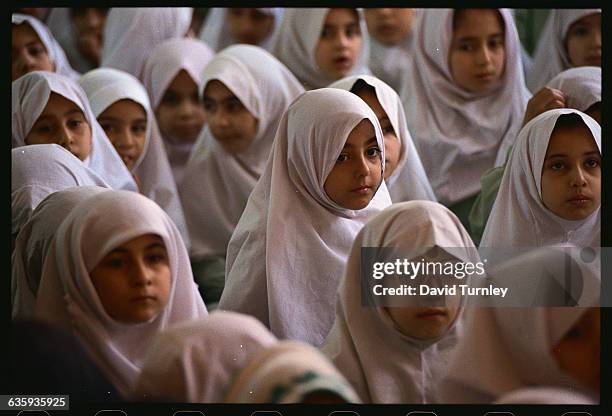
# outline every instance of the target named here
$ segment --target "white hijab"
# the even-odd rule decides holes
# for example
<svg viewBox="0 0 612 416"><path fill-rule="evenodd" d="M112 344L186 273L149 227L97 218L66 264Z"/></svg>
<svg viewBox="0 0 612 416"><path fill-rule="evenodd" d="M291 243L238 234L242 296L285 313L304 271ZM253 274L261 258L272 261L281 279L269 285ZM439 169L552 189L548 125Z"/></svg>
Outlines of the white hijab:
<svg viewBox="0 0 612 416"><path fill-rule="evenodd" d="M544 161L550 138L558 118L565 114L576 114L580 116L591 133L601 153L601 128L595 120L580 111L572 109L556 109L545 112L528 122L521 131L513 148L502 178L497 196L494 203L482 237L480 247L525 248L566 243L582 247L600 247L600 207L586 219L572 221L561 218L544 206L541 197L541 178Z"/></svg>
<svg viewBox="0 0 612 416"><path fill-rule="evenodd" d="M19 25L25 23L29 24L36 33L46 49L50 59L55 64L55 72L65 76L73 80L77 80L81 75L71 67L64 51L49 29L44 23L32 16L23 14L13 13L12 16L12 24L15 24Z"/></svg>
<svg viewBox="0 0 612 416"><path fill-rule="evenodd" d="M72 21L70 8L60 7L55 7L51 9L46 20L46 24L51 32L65 51L69 61L79 72L86 72L94 68L94 64L84 57L79 50L77 44L76 29Z"/></svg>
<svg viewBox="0 0 612 416"><path fill-rule="evenodd" d="M61 223L78 203L108 189L101 186L76 186L51 193L34 210L29 220L20 230L16 242L12 258L11 287L12 319L26 319L33 318L36 299L36 295L42 274L43 262L52 240ZM42 145L46 146L58 146L56 145Z"/></svg>
<svg viewBox="0 0 612 416"><path fill-rule="evenodd" d="M90 153L83 163L105 180L112 188L137 191L137 186L131 174L113 147L110 141L92 113L87 96L77 82L58 74L45 71L33 71L12 82L12 112L11 116L12 126L12 148L26 146L25 140L32 127L46 106L52 92L60 95L73 102L82 110L91 130L91 136L92 140Z"/></svg>
<svg viewBox="0 0 612 416"><path fill-rule="evenodd" d="M429 200L436 201L436 199L406 124L405 112L399 96L390 86L374 76L364 75L353 75L332 83L329 87L343 89L349 91L358 80L362 80L375 89L377 98L388 117L393 128L401 144L400 158L395 171L386 181L387 188L393 202L400 202L410 200Z"/></svg>
<svg viewBox="0 0 612 416"><path fill-rule="evenodd" d="M242 44L231 46L216 55L203 72L200 84L200 94L210 80L217 80L223 83L258 121L257 133L249 147L239 154L234 155L224 150L213 136L209 126L204 127L191 154L180 189L181 197L192 242L191 256L196 258L204 256L217 255L225 256L228 244L253 188L264 170L281 117L292 101L304 90L296 79L282 63L260 47Z"/></svg>
<svg viewBox="0 0 612 416"><path fill-rule="evenodd" d="M591 397L575 391L571 389L554 387L526 387L509 392L496 399L495 404L548 404L552 405L557 404L589 404L596 405L599 403Z"/></svg>
<svg viewBox="0 0 612 416"><path fill-rule="evenodd" d="M184 37L189 29L194 8L186 7L160 7L150 8L138 7L134 8L121 7L110 9L106 20L100 67L111 67L125 71L140 79L144 64L149 54L154 47L167 39Z"/></svg>
<svg viewBox="0 0 612 416"><path fill-rule="evenodd" d="M323 74L316 63L315 54L317 45L319 41L325 20L331 8L287 8L284 13L280 27L272 40L271 52L290 69L293 74L303 83L306 89L320 88L328 85L334 81ZM358 74L370 74L367 64L369 53L369 38L362 10L357 9L362 39L362 48L359 56L349 75Z"/></svg>
<svg viewBox="0 0 612 416"><path fill-rule="evenodd" d="M362 305L361 255L362 247L405 247L418 256L419 250L423 254L433 247L451 249L461 261L474 263L479 261L478 254L467 232L453 213L442 205L432 201L411 201L394 204L368 222L355 239L337 296L335 322L322 348L357 391L364 403L432 403L438 400L438 383L446 373L449 354L456 344L460 329L460 315L467 299L462 298L457 317L447 332L438 338L425 340L409 336L400 332L388 314L381 308Z"/></svg>
<svg viewBox="0 0 612 416"><path fill-rule="evenodd" d="M98 68L83 75L79 82L88 97L94 115L97 119L105 110L118 101L128 99L142 106L145 111L147 122L145 143L141 154L131 171L140 178L142 185L141 193L153 200L166 211L179 230L187 247L189 244L188 235L182 208L176 185L173 179L171 170L154 114L152 110L146 90L136 78L125 72L111 68Z"/></svg>
<svg viewBox="0 0 612 416"><path fill-rule="evenodd" d="M323 88L304 93L293 102L281 119L266 168L253 190L228 246L225 288L219 303L219 309L232 310L253 315L263 322L277 337L301 340L319 347L334 322L334 297L353 240L363 225L376 213L392 203L383 180L368 207L361 210L346 209L333 202L324 189L324 183L335 164L350 132L364 119L369 120L374 127L384 169L384 143L380 125L373 111L356 95L339 89Z"/></svg>
<svg viewBox="0 0 612 416"><path fill-rule="evenodd" d="M74 331L99 365L121 394L125 396L133 386L140 372L144 356L154 336L171 325L208 315L193 278L186 248L174 223L158 205L143 195L126 191L107 191L91 197L77 206L60 226L45 261L36 304L36 316L40 319ZM94 287L89 273L112 249L135 238L146 234L159 235L163 239L168 255L172 281L168 303L160 314L148 322L135 325L124 324L116 321L107 314Z"/></svg>
<svg viewBox="0 0 612 416"><path fill-rule="evenodd" d="M565 104L567 108L574 108L584 112L590 108L594 104L602 101L601 92L602 76L600 67L586 66L568 69L560 73L547 83L547 87L558 89L562 91L566 100Z"/></svg>
<svg viewBox="0 0 612 416"><path fill-rule="evenodd" d="M597 13L601 13L601 9L553 9L550 14L541 33L534 55L534 65L531 78L527 80L530 90L534 93L547 84L547 82L561 72L572 67L566 48L565 43L568 31L571 25L578 20L591 14Z"/></svg>
<svg viewBox="0 0 612 416"><path fill-rule="evenodd" d="M231 35L227 22L227 8L211 8L208 13L199 34L199 38L211 47L214 51L220 51L233 44L238 43ZM255 8L259 11L270 16L274 17L274 21L273 28L269 36L264 39L258 46L268 50L271 45L271 41L280 26L284 9L279 7L274 8Z"/></svg>
<svg viewBox="0 0 612 416"><path fill-rule="evenodd" d="M251 317L231 312L215 311L208 316L179 325L165 331L156 336L146 356L139 379L130 398L137 401L166 401L186 403L222 403L233 379L250 360L260 351L275 344L278 340L260 322Z"/></svg>
<svg viewBox="0 0 612 416"><path fill-rule="evenodd" d="M505 23L505 50L506 56L504 73L497 87L486 93L477 94L465 91L453 81L448 62L449 52L453 35L453 9L427 9L422 11L414 30L415 41L412 60L406 71L400 94L406 113L408 125L437 198L442 204L454 204L476 194L480 188L480 178L485 171L504 161L496 161L498 150L506 142L511 145L521 125L526 105L530 95L525 85L521 61L519 39L512 15L507 9L498 9Z"/></svg>
<svg viewBox="0 0 612 416"><path fill-rule="evenodd" d="M214 51L201 41L190 38L173 38L165 41L153 48L145 63L142 76L143 83L149 95L153 109L157 109L168 87L181 70L185 70L198 86L203 71L214 55ZM184 176L185 167L194 144L188 143L175 142L172 138L162 136L175 181L178 187Z"/></svg>

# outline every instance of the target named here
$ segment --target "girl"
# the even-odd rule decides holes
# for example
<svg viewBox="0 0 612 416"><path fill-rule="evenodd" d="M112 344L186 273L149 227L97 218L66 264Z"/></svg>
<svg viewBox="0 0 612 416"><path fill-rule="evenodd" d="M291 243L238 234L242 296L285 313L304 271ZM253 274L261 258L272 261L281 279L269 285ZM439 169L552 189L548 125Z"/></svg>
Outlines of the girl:
<svg viewBox="0 0 612 416"><path fill-rule="evenodd" d="M278 29L283 15L283 8L214 8L210 9L199 36L201 40L207 44L217 52L229 46L238 43L256 45L269 50L271 40Z"/></svg>
<svg viewBox="0 0 612 416"><path fill-rule="evenodd" d="M217 54L204 71L201 82L207 125L199 137L187 166L180 191L192 242L191 258L197 280L204 289L210 303L218 302L223 288L226 250L232 234L247 202L248 197L263 171L270 152L280 118L289 105L303 90L296 78L277 59L261 48L249 45L234 45Z"/></svg>
<svg viewBox="0 0 612 416"><path fill-rule="evenodd" d="M406 125L405 114L400 98L391 87L375 77L366 75L355 75L340 80L330 85L331 88L338 88L353 92L365 101L377 116L384 134L385 150L385 180L393 202L412 200L436 200L418 154Z"/></svg>
<svg viewBox="0 0 612 416"><path fill-rule="evenodd" d="M514 146L503 175L497 196L483 234L480 247L536 247L560 243L569 243L579 246L600 247L600 223L601 129L595 120L580 111L571 109L548 110L530 121L521 131Z"/></svg>
<svg viewBox="0 0 612 416"><path fill-rule="evenodd" d="M523 80L518 37L511 13L505 9L433 9L424 10L415 29L415 41L414 56L405 74L406 78L401 95L409 127L438 201L450 207L466 225L469 210L480 187L480 176L495 165L498 150L504 142L514 140L519 129L529 95Z"/></svg>
<svg viewBox="0 0 612 416"><path fill-rule="evenodd" d="M460 294L446 296L444 306L417 306L411 301L405 300L393 307L387 307L376 303L375 307L362 304L362 290L361 267L363 247L401 247L410 253L409 258L420 259L427 257L432 261L468 262L475 263L479 261L477 252L467 233L455 215L440 204L428 201L413 201L394 204L372 219L361 231L354 242L343 279L338 292L335 323L322 349L354 387L364 403L432 403L438 400L438 385L446 371L448 357L457 340L459 328L458 322L465 300ZM417 277L416 281L421 284L427 275ZM437 254L430 254L433 248L437 248Z"/></svg>
<svg viewBox="0 0 612 416"><path fill-rule="evenodd" d="M365 24L360 11L353 9L302 8L285 10L280 28L272 42L271 52L291 70L304 85L306 89L321 88L336 80L352 74L369 74L367 67L368 48Z"/></svg>
<svg viewBox="0 0 612 416"><path fill-rule="evenodd" d="M218 308L250 314L262 321L277 337L301 340L319 347L333 323L333 299L353 238L370 217L391 203L383 178L384 158L383 135L376 116L363 100L346 91L324 88L304 93L292 103L281 119L266 169L254 188L228 246L226 270L226 285Z"/></svg>
<svg viewBox="0 0 612 416"><path fill-rule="evenodd" d="M137 190L137 186L132 176L113 147L93 115L85 93L77 83L61 75L44 71L35 71L20 78L12 83L12 148L35 144L45 144L54 143L59 144L71 152L112 187L116 189Z"/></svg>
<svg viewBox="0 0 612 416"><path fill-rule="evenodd" d="M75 80L81 75L73 70L69 63L64 51L46 26L40 21L34 17L21 14L12 14L12 39L11 72L12 82L27 73L37 70L55 72Z"/></svg>
<svg viewBox="0 0 612 416"><path fill-rule="evenodd" d="M131 395L132 399L138 401L165 401L187 403L218 403L223 402L233 378L258 352L277 343L277 339L258 321L251 317L230 312L215 311L206 317L173 327L157 335L146 357L137 383Z"/></svg>
<svg viewBox="0 0 612 416"><path fill-rule="evenodd" d="M215 53L204 43L194 39L186 38L179 38L165 41L155 47L151 52L145 64L143 71L143 84L147 90L152 104L172 170L175 183L180 186L188 159L194 144L205 122L205 113L198 90L198 85L202 72Z"/></svg>
<svg viewBox="0 0 612 416"><path fill-rule="evenodd" d="M183 211L175 184L172 178L171 170L147 94L144 88L136 78L124 72L110 68L101 68L89 72L80 79L79 83L87 95L95 116L125 164L139 184L140 192L156 202L167 212L177 226L187 246L189 246Z"/></svg>
<svg viewBox="0 0 612 416"><path fill-rule="evenodd" d="M111 8L108 14L104 32L100 66L116 68L127 72L140 79L144 64L152 48L167 39L185 37L190 27L193 9L185 7L131 8L121 7L119 8Z"/></svg>
<svg viewBox="0 0 612 416"><path fill-rule="evenodd" d="M186 250L179 233L172 221L156 203L134 192L120 191L107 191L91 197L80 204L72 211L59 228L46 258L36 304L36 317L74 331L97 363L120 393L125 396L130 392L139 374L147 349L155 335L171 325L205 316L207 312L192 277ZM107 219L112 212L113 222Z"/></svg>

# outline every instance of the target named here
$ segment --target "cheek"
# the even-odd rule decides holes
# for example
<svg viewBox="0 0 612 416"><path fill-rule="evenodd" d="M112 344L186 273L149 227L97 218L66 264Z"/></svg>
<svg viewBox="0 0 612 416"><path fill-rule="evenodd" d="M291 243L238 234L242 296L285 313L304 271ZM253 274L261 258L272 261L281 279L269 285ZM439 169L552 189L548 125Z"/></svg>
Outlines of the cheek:
<svg viewBox="0 0 612 416"><path fill-rule="evenodd" d="M158 276L160 284L160 296L163 300L163 306L167 305L170 297L172 284L172 277L171 272L169 266L165 265L160 271Z"/></svg>
<svg viewBox="0 0 612 416"><path fill-rule="evenodd" d="M330 46L328 42L324 40L320 40L317 46L315 53L315 59L318 66L324 68L330 65L331 54L330 50Z"/></svg>

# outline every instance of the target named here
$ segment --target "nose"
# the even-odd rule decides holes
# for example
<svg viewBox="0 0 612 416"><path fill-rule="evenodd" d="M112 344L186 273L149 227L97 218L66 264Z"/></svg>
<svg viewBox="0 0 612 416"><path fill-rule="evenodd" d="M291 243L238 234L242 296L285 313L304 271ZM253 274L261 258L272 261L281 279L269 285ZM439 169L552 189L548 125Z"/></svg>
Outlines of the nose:
<svg viewBox="0 0 612 416"><path fill-rule="evenodd" d="M478 54L477 55L477 63L480 65L488 65L491 61L491 52L487 46L486 45L481 47Z"/></svg>
<svg viewBox="0 0 612 416"><path fill-rule="evenodd" d="M132 281L133 285L137 287L143 286L147 286L151 285L153 281L151 269L146 265L143 259L138 259L133 262L134 265L131 271Z"/></svg>
<svg viewBox="0 0 612 416"><path fill-rule="evenodd" d="M58 144L63 147L69 150L74 142L74 140L70 131L66 126L62 126L59 130L58 135Z"/></svg>
<svg viewBox="0 0 612 416"><path fill-rule="evenodd" d="M364 154L360 158L356 159L355 164L356 162L355 171L355 176L359 178L365 177L369 176L370 172L370 166Z"/></svg>
<svg viewBox="0 0 612 416"><path fill-rule="evenodd" d="M195 112L196 108L196 105L189 99L185 99L180 103L179 112L180 116L184 119L188 119L192 117Z"/></svg>
<svg viewBox="0 0 612 416"><path fill-rule="evenodd" d="M115 147L122 149L129 149L135 145L135 138L129 128L130 127L125 128L120 130L114 135L113 143Z"/></svg>
<svg viewBox="0 0 612 416"><path fill-rule="evenodd" d="M571 185L574 187L583 187L587 185L587 181L585 173L582 167L583 166L578 166L573 172L571 179Z"/></svg>
<svg viewBox="0 0 612 416"><path fill-rule="evenodd" d="M349 39L345 32L343 30L339 30L337 35L335 39L335 46L338 48L343 49L348 47L349 45Z"/></svg>
<svg viewBox="0 0 612 416"><path fill-rule="evenodd" d="M212 114L208 114L207 121L209 125L213 128L223 129L230 127L230 119L227 113L223 110L219 110Z"/></svg>
<svg viewBox="0 0 612 416"><path fill-rule="evenodd" d="M593 30L593 46L596 48L601 48L602 46L601 31L600 29L597 29Z"/></svg>
<svg viewBox="0 0 612 416"><path fill-rule="evenodd" d="M23 50L17 59L19 60L19 66L22 68L23 74L30 72L36 69L36 60L26 51L28 50Z"/></svg>

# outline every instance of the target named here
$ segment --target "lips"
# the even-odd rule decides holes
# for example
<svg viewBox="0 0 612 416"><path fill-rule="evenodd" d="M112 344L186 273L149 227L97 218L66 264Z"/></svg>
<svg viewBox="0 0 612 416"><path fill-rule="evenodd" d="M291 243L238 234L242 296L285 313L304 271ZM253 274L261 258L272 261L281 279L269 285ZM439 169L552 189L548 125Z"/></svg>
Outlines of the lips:
<svg viewBox="0 0 612 416"><path fill-rule="evenodd" d="M586 63L593 66L601 66L601 55L597 55L595 56L590 56L586 59Z"/></svg>
<svg viewBox="0 0 612 416"><path fill-rule="evenodd" d="M365 185L364 185L357 188L351 190L351 192L353 192L359 194L366 194L372 190L371 186Z"/></svg>
<svg viewBox="0 0 612 416"><path fill-rule="evenodd" d="M477 78L482 81L490 81L494 79L495 73L493 72L486 72L488 73L477 74L476 77Z"/></svg>
<svg viewBox="0 0 612 416"><path fill-rule="evenodd" d="M352 65L352 60L347 56L342 56L333 59L333 63L335 67L343 69L347 69L351 67Z"/></svg>
<svg viewBox="0 0 612 416"><path fill-rule="evenodd" d="M428 308L421 312L416 315L417 318L422 319L438 319L447 317L448 314L445 308Z"/></svg>
<svg viewBox="0 0 612 416"><path fill-rule="evenodd" d="M142 303L143 302L155 302L157 301L157 297L153 295L141 294L143 295L139 295L132 298L131 299L132 302Z"/></svg>
<svg viewBox="0 0 612 416"><path fill-rule="evenodd" d="M582 194L576 196L569 199L568 202L572 204L577 206L581 206L589 204L592 200L592 198Z"/></svg>

